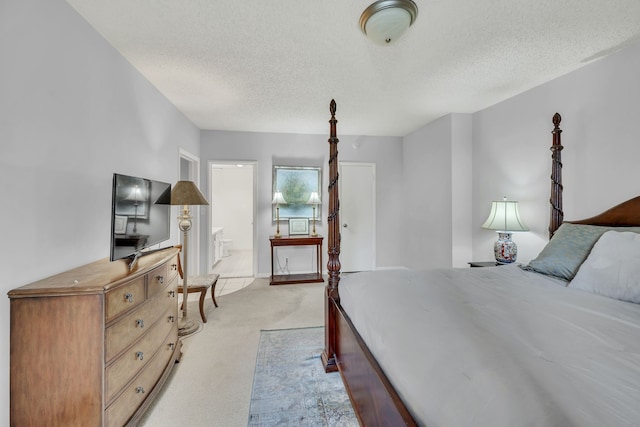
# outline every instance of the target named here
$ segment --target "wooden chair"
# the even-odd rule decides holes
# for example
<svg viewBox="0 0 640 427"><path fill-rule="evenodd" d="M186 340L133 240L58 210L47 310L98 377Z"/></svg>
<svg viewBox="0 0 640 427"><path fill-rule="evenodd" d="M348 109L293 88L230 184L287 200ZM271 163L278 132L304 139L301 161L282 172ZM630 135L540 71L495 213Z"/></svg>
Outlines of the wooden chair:
<svg viewBox="0 0 640 427"><path fill-rule="evenodd" d="M204 304L206 293L209 288L211 289L211 296L214 306L219 307L215 298L215 289L219 276L219 274L213 274L193 276L189 276L187 279L187 294L200 292L199 304L200 314L204 324L208 321L204 313ZM183 277L183 272L181 264L180 256L178 256L178 272L182 280ZM183 294L183 281L180 280L178 288L178 293ZM175 246L181 248L180 244Z"/></svg>

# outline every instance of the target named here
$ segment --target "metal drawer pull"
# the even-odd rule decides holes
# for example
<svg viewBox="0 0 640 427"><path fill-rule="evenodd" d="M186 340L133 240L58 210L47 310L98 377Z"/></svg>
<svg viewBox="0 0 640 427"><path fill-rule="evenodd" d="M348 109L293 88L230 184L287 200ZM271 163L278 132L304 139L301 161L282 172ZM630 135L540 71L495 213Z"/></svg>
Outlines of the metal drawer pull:
<svg viewBox="0 0 640 427"><path fill-rule="evenodd" d="M128 303L133 303L133 295L130 293L126 293L124 297L125 301L130 302Z"/></svg>
<svg viewBox="0 0 640 427"><path fill-rule="evenodd" d="M168 292L169 296L171 297L175 297L175 292L176 291L172 290Z"/></svg>
<svg viewBox="0 0 640 427"><path fill-rule="evenodd" d="M145 393L145 389L141 386L138 386L136 389L136 393L140 393L144 394Z"/></svg>
<svg viewBox="0 0 640 427"><path fill-rule="evenodd" d="M142 351L138 351L137 353L136 351L136 358L141 361L143 360L143 353Z"/></svg>
<svg viewBox="0 0 640 427"><path fill-rule="evenodd" d="M144 323L143 319L137 319L136 322L137 326L141 327L139 328L144 328Z"/></svg>
<svg viewBox="0 0 640 427"><path fill-rule="evenodd" d="M177 271L177 264L175 263L171 265L171 269L175 271L176 269Z"/></svg>
<svg viewBox="0 0 640 427"><path fill-rule="evenodd" d="M169 343L168 345L170 350L173 350L175 346L175 344L173 343Z"/></svg>
<svg viewBox="0 0 640 427"><path fill-rule="evenodd" d="M157 276L156 277L156 278L160 284L163 284L164 280L164 277L159 275Z"/></svg>
<svg viewBox="0 0 640 427"><path fill-rule="evenodd" d="M175 321L175 317L172 315L168 317L169 322L174 323Z"/></svg>

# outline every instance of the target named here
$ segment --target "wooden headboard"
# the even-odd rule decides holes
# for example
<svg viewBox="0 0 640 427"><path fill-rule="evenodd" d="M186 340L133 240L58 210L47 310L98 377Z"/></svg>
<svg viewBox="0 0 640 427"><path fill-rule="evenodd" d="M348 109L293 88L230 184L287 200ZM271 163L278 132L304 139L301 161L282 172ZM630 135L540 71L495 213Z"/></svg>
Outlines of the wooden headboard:
<svg viewBox="0 0 640 427"><path fill-rule="evenodd" d="M552 159L550 211L549 238L553 237L555 232L563 222L564 215L562 201L563 195L561 151L564 149L561 143L561 135L562 131L559 126L561 121L561 114L555 113L552 120L554 127L552 132L553 138L551 149L552 153ZM613 207L598 215L586 219L575 221L566 221L575 224L582 224L606 226L637 226L640 222L640 195Z"/></svg>

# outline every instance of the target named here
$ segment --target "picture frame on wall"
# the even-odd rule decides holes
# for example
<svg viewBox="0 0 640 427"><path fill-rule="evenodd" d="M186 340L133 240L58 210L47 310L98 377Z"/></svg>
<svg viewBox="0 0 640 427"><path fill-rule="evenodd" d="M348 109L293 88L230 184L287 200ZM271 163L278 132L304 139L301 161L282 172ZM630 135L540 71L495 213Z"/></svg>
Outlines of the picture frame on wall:
<svg viewBox="0 0 640 427"><path fill-rule="evenodd" d="M321 195L322 169L318 167L286 166L273 166L273 184L272 195L280 191L286 203L278 205L279 209L279 219L284 220L291 218L312 218L314 212L313 205L307 203L312 192L316 192ZM321 210L320 205L316 205L316 220L319 221ZM274 222L277 218L275 204L272 210L272 215Z"/></svg>
<svg viewBox="0 0 640 427"><path fill-rule="evenodd" d="M309 235L309 222L308 218L289 218L289 235Z"/></svg>

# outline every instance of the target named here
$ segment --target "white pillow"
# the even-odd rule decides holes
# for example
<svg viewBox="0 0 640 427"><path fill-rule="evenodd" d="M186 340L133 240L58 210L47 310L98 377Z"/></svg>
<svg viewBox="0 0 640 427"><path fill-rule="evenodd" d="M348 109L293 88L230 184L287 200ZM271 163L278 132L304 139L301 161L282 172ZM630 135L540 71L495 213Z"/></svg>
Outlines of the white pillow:
<svg viewBox="0 0 640 427"><path fill-rule="evenodd" d="M574 288L625 301L640 303L640 234L631 232L606 231L596 242L587 258L581 266L573 279L568 286Z"/></svg>

